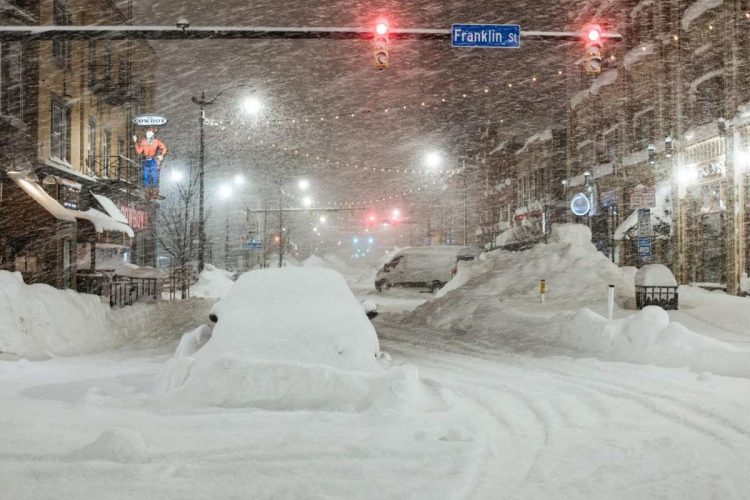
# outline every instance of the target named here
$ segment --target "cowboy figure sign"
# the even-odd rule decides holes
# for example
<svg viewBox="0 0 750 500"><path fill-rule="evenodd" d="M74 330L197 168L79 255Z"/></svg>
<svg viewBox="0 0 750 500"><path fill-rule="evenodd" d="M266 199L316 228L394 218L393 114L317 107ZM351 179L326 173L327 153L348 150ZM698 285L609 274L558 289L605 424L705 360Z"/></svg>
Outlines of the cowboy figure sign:
<svg viewBox="0 0 750 500"><path fill-rule="evenodd" d="M136 135L132 136L136 151L141 157L141 164L143 175L143 184L146 195L146 198L153 199L158 197L159 170L162 162L168 151L166 145L160 140L155 138L155 134L157 130L155 127L148 127L144 138L139 141Z"/></svg>

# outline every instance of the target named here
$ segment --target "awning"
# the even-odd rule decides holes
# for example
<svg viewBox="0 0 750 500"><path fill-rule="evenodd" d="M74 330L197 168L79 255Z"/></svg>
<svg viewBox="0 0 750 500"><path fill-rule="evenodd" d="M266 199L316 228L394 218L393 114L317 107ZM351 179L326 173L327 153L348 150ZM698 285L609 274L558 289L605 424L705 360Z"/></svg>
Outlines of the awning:
<svg viewBox="0 0 750 500"><path fill-rule="evenodd" d="M124 224L128 224L128 219L120 210L115 204L112 200L105 196L92 193L94 197L100 205L109 216L116 221Z"/></svg>
<svg viewBox="0 0 750 500"><path fill-rule="evenodd" d="M86 220L92 223L97 232L111 231L123 233L132 238L134 237L134 232L127 223L118 222L108 215L94 209L90 209L84 212L67 208L63 206L55 199L51 196L36 182L27 180L25 174L18 172L8 172L9 178L33 199L43 208L58 220L73 222L80 220Z"/></svg>

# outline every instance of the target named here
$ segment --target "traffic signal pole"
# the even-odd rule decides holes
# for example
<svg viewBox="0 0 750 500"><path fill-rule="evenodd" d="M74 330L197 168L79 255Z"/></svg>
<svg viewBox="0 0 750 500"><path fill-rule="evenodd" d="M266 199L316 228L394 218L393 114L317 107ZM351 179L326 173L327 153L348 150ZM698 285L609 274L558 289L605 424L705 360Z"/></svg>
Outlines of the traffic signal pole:
<svg viewBox="0 0 750 500"><path fill-rule="evenodd" d="M253 27L201 26L191 27L186 21L175 26L135 26L131 25L93 26L74 26L52 25L26 26L0 26L0 41L53 40L191 40L214 39L329 39L344 40L373 39L373 32L371 27ZM389 28L388 35L391 40L451 40L451 29L409 28ZM530 31L521 31L521 38L527 40L573 41L585 39L586 33L580 32ZM622 35L616 33L601 33L602 40L622 40Z"/></svg>

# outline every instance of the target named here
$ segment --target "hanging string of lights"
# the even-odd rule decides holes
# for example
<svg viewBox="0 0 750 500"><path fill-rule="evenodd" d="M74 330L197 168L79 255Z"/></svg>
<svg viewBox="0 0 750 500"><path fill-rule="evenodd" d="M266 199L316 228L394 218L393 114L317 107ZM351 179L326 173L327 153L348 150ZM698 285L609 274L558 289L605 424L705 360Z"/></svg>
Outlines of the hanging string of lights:
<svg viewBox="0 0 750 500"><path fill-rule="evenodd" d="M295 126L307 124L318 124L325 122L347 121L348 120L379 115L387 115L392 116L404 111L409 112L416 110L423 110L465 101L477 97L489 97L516 88L524 88L524 85L535 85L544 80L541 76L534 76L499 85L484 85L477 89L450 94L429 97L413 102L373 109L365 109L353 111L293 118L282 118L268 119L261 121L266 125ZM252 124L251 120L213 119L207 117L205 122L206 126L220 127L223 131L228 127L246 126ZM565 73L561 69L548 75L552 77L563 77Z"/></svg>

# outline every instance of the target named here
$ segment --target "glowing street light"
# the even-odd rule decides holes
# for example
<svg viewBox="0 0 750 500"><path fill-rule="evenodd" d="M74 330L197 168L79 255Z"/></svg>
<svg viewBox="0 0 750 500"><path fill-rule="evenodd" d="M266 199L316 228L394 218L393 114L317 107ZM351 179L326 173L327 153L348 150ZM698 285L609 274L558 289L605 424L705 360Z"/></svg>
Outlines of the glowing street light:
<svg viewBox="0 0 750 500"><path fill-rule="evenodd" d="M439 153L433 151L429 153L425 156L425 165L429 168L433 169L438 167L442 163L442 159Z"/></svg>
<svg viewBox="0 0 750 500"><path fill-rule="evenodd" d="M170 175L170 180L173 182L177 183L183 180L184 175L182 171L172 169Z"/></svg>
<svg viewBox="0 0 750 500"><path fill-rule="evenodd" d="M310 196L306 196L302 198L302 205L305 207L310 207L312 204L312 199Z"/></svg>
<svg viewBox="0 0 750 500"><path fill-rule="evenodd" d="M226 184L219 186L219 195L221 199L227 199L231 197L232 195L232 189L230 185Z"/></svg>
<svg viewBox="0 0 750 500"><path fill-rule="evenodd" d="M327 220L327 219L325 215L321 215L319 219L319 220L321 224L325 224Z"/></svg>
<svg viewBox="0 0 750 500"><path fill-rule="evenodd" d="M243 186L246 182L246 181L245 177L241 174L236 174L234 178L234 183L239 186Z"/></svg>
<svg viewBox="0 0 750 500"><path fill-rule="evenodd" d="M385 21L379 21L376 25L375 30L376 34L382 36L386 34L387 34L389 27L387 22Z"/></svg>
<svg viewBox="0 0 750 500"><path fill-rule="evenodd" d="M245 112L252 115L256 115L261 111L263 107L261 101L256 97L249 97L244 99L242 103L242 107Z"/></svg>
<svg viewBox="0 0 750 500"><path fill-rule="evenodd" d="M298 182L298 189L301 191L306 191L310 186L310 182L306 179L300 179Z"/></svg>

